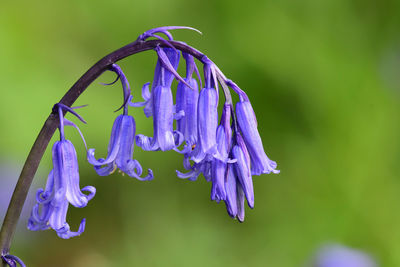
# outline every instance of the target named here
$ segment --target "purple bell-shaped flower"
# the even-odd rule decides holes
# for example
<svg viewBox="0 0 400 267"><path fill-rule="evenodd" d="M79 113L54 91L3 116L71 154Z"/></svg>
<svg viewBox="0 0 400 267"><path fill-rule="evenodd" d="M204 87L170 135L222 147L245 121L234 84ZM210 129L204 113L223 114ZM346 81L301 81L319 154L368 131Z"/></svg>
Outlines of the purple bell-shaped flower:
<svg viewBox="0 0 400 267"><path fill-rule="evenodd" d="M85 230L85 218L81 221L80 226L77 232L71 231L69 225L66 221L66 217L69 204L79 208L85 207L95 194L96 190L93 186L87 186L80 190L79 181L79 174L77 157L75 149L71 142L64 137L64 125L70 125L76 127L83 138L83 137L77 126L63 117L63 110L67 110L75 115L84 122L82 118L73 111L72 109L61 104L58 104L54 107L57 108L60 119L60 140L55 143L52 150L53 165L53 169L49 174L45 190L41 189L37 190L37 203L33 208L28 224L28 229L35 231L40 230L45 230L51 228L55 230L59 237L66 239L79 235ZM89 192L85 195L83 192Z"/></svg>

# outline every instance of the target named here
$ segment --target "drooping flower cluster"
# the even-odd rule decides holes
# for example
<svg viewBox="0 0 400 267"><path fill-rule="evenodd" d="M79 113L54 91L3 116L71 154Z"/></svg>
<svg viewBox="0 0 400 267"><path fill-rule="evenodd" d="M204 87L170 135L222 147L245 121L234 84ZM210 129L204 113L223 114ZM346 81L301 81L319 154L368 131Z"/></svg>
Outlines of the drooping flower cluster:
<svg viewBox="0 0 400 267"><path fill-rule="evenodd" d="M119 110L123 108L123 113L114 120L106 158L95 159L95 149L88 149L87 154L88 162L93 165L97 175L104 176L112 174L117 168L122 172L141 181L153 180L153 173L150 168L147 175L142 178L142 168L139 162L133 158L134 144L146 151L164 151L173 150L183 155L183 165L185 172L177 171L177 177L195 180L201 173L211 184L211 199L217 202L224 201L229 215L243 222L245 215L245 198L249 207L254 208L254 194L252 176L267 173L279 173L276 163L266 156L257 127L257 122L252 106L246 93L233 82L227 79L215 64L204 55L198 58L203 65L204 86L193 56L188 51L182 52L171 44L172 36L168 30L188 27L164 27L147 31L136 40L143 43L149 36L161 40L162 45L155 48L158 58L154 74L153 82L144 84L142 88L143 102L134 102L129 83L121 68L115 64L110 65L109 70L117 74L117 78L112 84L120 80L123 88L123 103ZM95 194L95 189L89 185L81 190L88 191L88 195L83 194L79 188L79 177L76 153L72 143L64 138L63 124L77 126L63 118L63 111L69 111L81 119L72 109L60 104L56 104L60 118L60 127L61 140L55 143L53 149L53 161L54 169L50 172L45 190L39 189L37 195L37 203L33 210L27 227L32 230L41 230L53 228L61 238L68 238L81 234L86 223L83 219L78 232L71 232L66 219L68 204L78 207L84 207ZM144 107L144 115L153 119L153 137L137 134L134 118L128 114L128 107ZM177 71L181 55L186 63L186 75L183 79ZM225 100L220 118L218 114L220 97L220 88L223 93ZM176 92L175 103L172 89L174 78L178 81ZM239 100L235 105L232 100L231 91L239 95ZM164 33L168 39L161 38L157 33Z"/></svg>
<svg viewBox="0 0 400 267"><path fill-rule="evenodd" d="M206 180L212 182L211 199L218 202L225 201L228 213L231 217L236 218L240 221L244 221L244 201L246 197L249 208L254 208L254 195L252 175L259 175L265 173L280 173L276 168L276 163L268 158L265 154L260 136L257 129L257 123L253 109L247 96L236 84L226 78L214 63L207 58L203 57L205 85L201 90L198 97L197 122L193 127L197 128L196 136L186 137L186 145L182 152L184 156L184 167L190 172L184 173L177 171L178 177L194 180L202 173ZM220 122L218 125L218 84L222 86L225 97L225 103L222 109ZM236 105L235 113L229 88L239 95L239 101ZM197 95L185 101L191 103ZM194 164L189 164L191 159Z"/></svg>

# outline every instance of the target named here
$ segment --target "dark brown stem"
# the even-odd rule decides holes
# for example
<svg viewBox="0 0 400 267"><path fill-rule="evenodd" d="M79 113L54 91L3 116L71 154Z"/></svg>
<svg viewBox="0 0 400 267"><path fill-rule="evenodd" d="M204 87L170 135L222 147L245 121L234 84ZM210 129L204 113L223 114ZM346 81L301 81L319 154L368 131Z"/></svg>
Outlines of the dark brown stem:
<svg viewBox="0 0 400 267"><path fill-rule="evenodd" d="M0 251L2 255L8 255L12 239L28 192L40 162L49 142L58 126L59 121L55 114L50 114L43 126L27 158L18 180L9 205L0 233ZM71 88L62 98L59 102L70 107L93 81L97 79L102 73L108 69L110 65L122 59L134 54L148 50L153 49L158 46L167 46L163 42L156 40L143 41L139 40L125 46L104 57L89 69ZM173 46L180 51L188 53L202 61L204 55L197 50L183 43L174 41L169 41Z"/></svg>

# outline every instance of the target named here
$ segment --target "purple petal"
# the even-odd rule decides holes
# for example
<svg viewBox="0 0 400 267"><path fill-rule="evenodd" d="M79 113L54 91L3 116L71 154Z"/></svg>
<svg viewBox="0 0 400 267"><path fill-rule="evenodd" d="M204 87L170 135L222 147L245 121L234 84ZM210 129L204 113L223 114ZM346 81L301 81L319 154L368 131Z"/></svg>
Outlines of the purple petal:
<svg viewBox="0 0 400 267"><path fill-rule="evenodd" d="M243 101L236 104L236 111L238 123L250 155L251 161L251 170L253 175L259 175L262 173L279 173L279 171L275 170L276 166L276 163L268 158L264 151L263 145L259 133L257 129L257 124L254 113L253 109L249 101Z"/></svg>
<svg viewBox="0 0 400 267"><path fill-rule="evenodd" d="M200 170L198 169L194 169L186 173L181 172L177 170L176 171L178 177L182 179L187 179L193 181L197 180L197 178L200 174Z"/></svg>
<svg viewBox="0 0 400 267"><path fill-rule="evenodd" d="M26 267L26 266L22 260L16 256L8 254L6 255L3 255L2 253L1 258L5 260L10 267L18 266L15 264L17 263L22 267Z"/></svg>
<svg viewBox="0 0 400 267"><path fill-rule="evenodd" d="M57 141L53 146L52 151L53 169L54 189L53 189L55 194L56 193L61 190L65 192L66 190L66 180L64 179L63 160L63 156L62 141Z"/></svg>
<svg viewBox="0 0 400 267"><path fill-rule="evenodd" d="M231 119L232 105L228 103L225 103L223 108L221 118L220 123L224 128L227 141L227 149L230 150L231 143L232 137Z"/></svg>
<svg viewBox="0 0 400 267"><path fill-rule="evenodd" d="M37 204L33 207L31 215L28 222L28 229L33 231L44 230L49 229L48 221L53 211L53 207L52 206L51 207L50 202L43 205L42 206L41 211L39 211L40 205L41 204Z"/></svg>
<svg viewBox="0 0 400 267"><path fill-rule="evenodd" d="M216 90L212 88L203 88L200 93L199 97L198 108L198 129L199 145L203 153L211 153L211 151L215 149L216 145L216 133L218 121L218 117L217 104L218 106Z"/></svg>
<svg viewBox="0 0 400 267"><path fill-rule="evenodd" d="M129 171L125 173L131 177L133 177L141 181L148 181L154 179L153 172L151 169L148 169L148 175L144 177L140 177L140 176L142 173L142 168L140 164L137 160L129 160L127 164Z"/></svg>
<svg viewBox="0 0 400 267"><path fill-rule="evenodd" d="M76 207L80 207L81 208L86 206L89 200L87 196L81 192L79 184L79 176L78 163L75 149L70 141L66 140L67 141L63 141L60 147L63 151L63 177L66 181L66 197L69 203ZM92 198L93 196L89 197Z"/></svg>
<svg viewBox="0 0 400 267"><path fill-rule="evenodd" d="M89 163L95 166L99 166L108 164L114 161L118 154L118 152L120 147L121 131L120 126L124 115L119 115L115 120L112 129L110 140L108 147L108 154L106 159L102 160L96 160L94 154L95 153L95 149L89 149L87 153L87 159Z"/></svg>
<svg viewBox="0 0 400 267"><path fill-rule="evenodd" d="M239 221L239 222L243 222L245 217L245 210L244 201L245 201L244 197L244 193L242 188L240 184L238 182L237 184L237 217Z"/></svg>
<svg viewBox="0 0 400 267"><path fill-rule="evenodd" d="M147 83L143 85L142 90L142 98L146 101L142 102L128 102L130 106L137 107L145 106L147 104L151 97L151 94L149 88L149 84L151 83ZM131 99L133 98L131 95ZM149 117L148 115L147 117Z"/></svg>
<svg viewBox="0 0 400 267"><path fill-rule="evenodd" d="M170 150L175 147L175 141L173 133L173 111L172 113L173 105L173 99L171 90L169 87L159 86L154 89L153 96L153 112L154 110L153 118L154 136L157 140L158 145L162 151Z"/></svg>
<svg viewBox="0 0 400 267"><path fill-rule="evenodd" d="M183 134L186 141L190 141L194 145L197 141L197 137L198 133L197 128L197 124L198 114L197 116L198 108L198 102L199 94L197 86L197 82L194 78L186 81L191 85L191 88L187 87L185 84L181 83L178 84L176 98L176 111L183 111L185 115L177 122L177 130Z"/></svg>
<svg viewBox="0 0 400 267"><path fill-rule="evenodd" d="M55 196L51 203L53 207L53 211L49 219L49 223L52 229L56 231L63 228L65 226L66 222L66 217L68 209L68 202L65 197L65 192L61 189L55 193Z"/></svg>
<svg viewBox="0 0 400 267"><path fill-rule="evenodd" d="M215 159L212 164L212 178L211 176L212 183L211 196L211 200L215 200L218 202L221 200L225 200L226 198L225 183L225 176L226 172L227 164L217 159Z"/></svg>
<svg viewBox="0 0 400 267"><path fill-rule="evenodd" d="M148 151L155 151L159 150L159 147L156 141L156 139L139 134L135 136L135 141L137 146L141 147L143 150Z"/></svg>
<svg viewBox="0 0 400 267"><path fill-rule="evenodd" d="M47 179L46 186L45 190L41 189L42 188L38 189L38 190L36 194L36 201L40 204L45 204L49 202L53 198L54 194L53 187L54 189L54 179L53 170L51 170L49 174Z"/></svg>
<svg viewBox="0 0 400 267"><path fill-rule="evenodd" d="M82 191L89 192L88 196L87 194L86 196L88 201L89 201L95 196L96 192L96 188L92 186L85 186L86 187L82 188Z"/></svg>
<svg viewBox="0 0 400 267"><path fill-rule="evenodd" d="M117 156L115 160L117 167L124 172L128 171L126 164L128 161L132 159L133 155L134 146L135 128L135 122L133 117L128 115L123 115L119 124L120 130L120 140L118 152Z"/></svg>
<svg viewBox="0 0 400 267"><path fill-rule="evenodd" d="M79 128L72 122L64 118L63 120L65 125L74 127L75 128L76 128L82 139L84 143L86 149L87 149L87 145L83 135Z"/></svg>
<svg viewBox="0 0 400 267"><path fill-rule="evenodd" d="M226 195L225 202L228 214L234 219L237 215L238 211L237 202L237 190L236 179L233 167L233 165L229 163L226 176L225 187Z"/></svg>
<svg viewBox="0 0 400 267"><path fill-rule="evenodd" d="M242 187L246 196L249 207L253 208L254 206L254 196L253 185L249 163L245 155L246 151L243 151L243 148L237 145L233 147L233 155L237 160L238 161L234 164L238 179L239 180Z"/></svg>
<svg viewBox="0 0 400 267"><path fill-rule="evenodd" d="M64 239L68 239L73 237L81 235L84 231L85 230L85 226L86 220L84 219L83 218L80 224L79 228L77 232L74 232L70 231L70 228L67 222L64 226L64 227L57 232L58 236Z"/></svg>
<svg viewBox="0 0 400 267"><path fill-rule="evenodd" d="M94 166L94 168L96 172L99 176L107 176L114 172L117 168L117 164L116 166L115 162L110 162L112 163L107 164L104 166L103 167L99 166ZM105 159L100 158L99 161L100 162Z"/></svg>

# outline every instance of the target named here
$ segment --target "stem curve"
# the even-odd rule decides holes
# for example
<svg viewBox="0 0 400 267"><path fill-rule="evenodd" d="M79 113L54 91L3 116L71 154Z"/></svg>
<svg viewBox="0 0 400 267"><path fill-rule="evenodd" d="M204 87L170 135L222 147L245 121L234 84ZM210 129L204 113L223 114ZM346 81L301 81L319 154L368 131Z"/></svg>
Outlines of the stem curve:
<svg viewBox="0 0 400 267"><path fill-rule="evenodd" d="M8 207L0 232L0 251L1 255L8 255L10 248L12 239L24 204L30 187L40 162L50 140L58 127L59 121L58 115L52 112L46 120L35 141L28 155L18 180ZM167 45L160 40L149 40L147 41L137 40L105 56L84 73L79 79L67 92L59 102L70 107L86 89L86 88L114 63L120 60L137 53L156 48L158 46L166 47ZM175 41L169 41L175 48L183 52L190 54L194 57L203 62L204 54L197 50L181 42ZM6 264L3 260L3 267Z"/></svg>

